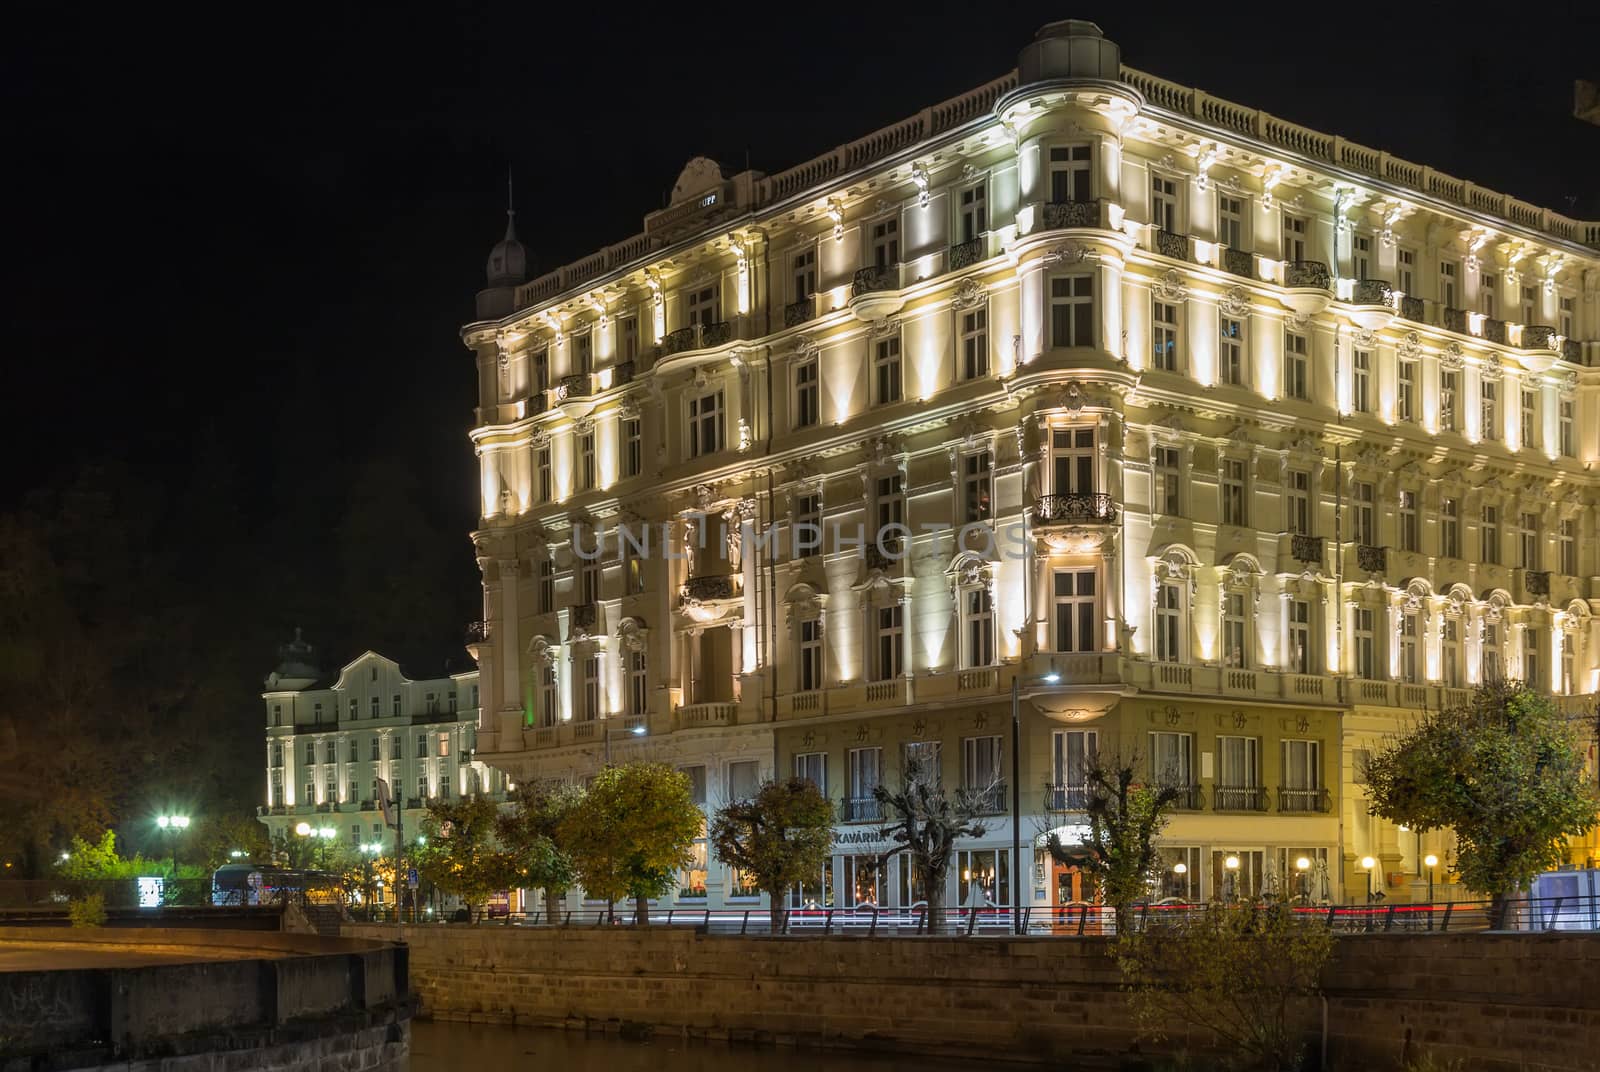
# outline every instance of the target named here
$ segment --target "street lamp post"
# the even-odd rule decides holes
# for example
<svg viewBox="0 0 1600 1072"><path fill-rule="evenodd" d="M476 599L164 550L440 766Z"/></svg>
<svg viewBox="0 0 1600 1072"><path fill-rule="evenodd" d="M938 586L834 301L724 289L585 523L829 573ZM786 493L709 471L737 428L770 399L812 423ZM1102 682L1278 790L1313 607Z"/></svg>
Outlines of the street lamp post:
<svg viewBox="0 0 1600 1072"><path fill-rule="evenodd" d="M188 828L191 820L187 815L170 815L164 814L156 817L156 823L169 839L172 858L173 878L177 879L178 857L178 849L177 836L179 832Z"/></svg>
<svg viewBox="0 0 1600 1072"><path fill-rule="evenodd" d="M1428 893L1428 902L1431 908L1434 902L1435 869L1438 863L1438 857L1433 854L1428 854L1424 859L1424 863L1429 870Z"/></svg>
<svg viewBox="0 0 1600 1072"><path fill-rule="evenodd" d="M1309 877L1308 873L1312 863L1307 856L1299 856L1296 861L1296 867L1299 877L1301 889L1302 903L1309 904Z"/></svg>
<svg viewBox="0 0 1600 1072"><path fill-rule="evenodd" d="M1376 859L1370 855L1362 858L1361 867L1366 875L1367 886L1366 903L1369 905L1373 903L1374 892L1373 883L1373 873L1376 866Z"/></svg>
<svg viewBox="0 0 1600 1072"><path fill-rule="evenodd" d="M1230 903L1236 899L1237 893L1237 875L1240 865L1240 859L1237 855L1231 854L1224 859L1224 865L1226 872L1226 885L1225 900Z"/></svg>
<svg viewBox="0 0 1600 1072"><path fill-rule="evenodd" d="M1174 864L1172 870L1173 874L1177 876L1177 882L1182 888L1182 896L1185 903L1189 900L1187 896L1187 882L1186 877L1188 870L1186 863L1180 860Z"/></svg>
<svg viewBox="0 0 1600 1072"><path fill-rule="evenodd" d="M1012 928L1014 934L1021 935L1025 930L1021 909L1023 888L1021 879L1020 790L1020 691L1021 675L1020 666L1013 677L1011 693L1012 732L1011 751L1011 823L1013 830L1011 857L1012 883ZM1053 670L1042 678L1045 683L1052 685L1059 683L1060 675Z"/></svg>

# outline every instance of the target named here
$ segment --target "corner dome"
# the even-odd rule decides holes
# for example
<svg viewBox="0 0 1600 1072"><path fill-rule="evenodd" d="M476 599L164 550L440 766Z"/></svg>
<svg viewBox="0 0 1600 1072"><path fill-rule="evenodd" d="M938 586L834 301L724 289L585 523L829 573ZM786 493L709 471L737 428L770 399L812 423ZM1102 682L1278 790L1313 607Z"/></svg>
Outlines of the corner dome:
<svg viewBox="0 0 1600 1072"><path fill-rule="evenodd" d="M493 247L488 257L486 269L488 287L516 286L527 280L527 256L525 248L516 238L514 227L514 210L508 210L508 221L505 237Z"/></svg>
<svg viewBox="0 0 1600 1072"><path fill-rule="evenodd" d="M1018 61L1019 86L1061 80L1099 80L1115 82L1121 78L1120 46L1105 38L1099 26L1089 20L1069 19L1048 23L1035 34L1034 40L1020 51Z"/></svg>

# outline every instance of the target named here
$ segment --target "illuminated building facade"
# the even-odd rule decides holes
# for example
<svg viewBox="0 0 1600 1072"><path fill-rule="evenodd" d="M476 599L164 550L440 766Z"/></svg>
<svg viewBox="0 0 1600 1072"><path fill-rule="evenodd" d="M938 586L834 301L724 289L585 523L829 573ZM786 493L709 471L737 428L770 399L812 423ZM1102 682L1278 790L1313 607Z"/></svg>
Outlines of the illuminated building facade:
<svg viewBox="0 0 1600 1072"><path fill-rule="evenodd" d="M484 581L482 754L515 778L580 777L611 754L696 768L710 806L754 778L803 772L841 804L840 854L804 902L904 904L917 898L897 863L878 871L874 786L913 756L990 803L990 831L963 848L950 899L1010 900L1012 685L1021 693L1022 902L1043 905L1087 899L1083 877L1043 860L1038 834L1081 822L1083 755L1114 750L1185 787L1168 831L1161 895L1206 898L1273 888L1318 899L1360 897L1368 854L1392 896L1409 896L1427 853L1445 850L1366 816L1358 758L1411 713L1448 702L1488 674L1529 678L1575 712L1600 689L1596 463L1600 454L1600 223L1584 222L1128 68L1091 23L1047 25L1003 77L783 173L725 175L695 159L640 235L530 281L515 237L497 246L465 341L477 360L482 523L474 537ZM740 882L711 867L675 903L739 904Z"/></svg>
<svg viewBox="0 0 1600 1072"><path fill-rule="evenodd" d="M266 721L266 801L259 814L274 839L294 839L300 826L333 831L335 839L351 847L373 842L392 845L394 833L385 830L378 802L377 780L388 780L393 797L401 802L409 838L419 831L429 799L456 799L480 793L502 799L508 783L503 772L488 767L475 755L479 700L478 671L425 680L409 680L394 661L369 651L342 668L336 679L326 680L314 664L311 646L298 638L282 648L280 665L267 679L263 697Z"/></svg>

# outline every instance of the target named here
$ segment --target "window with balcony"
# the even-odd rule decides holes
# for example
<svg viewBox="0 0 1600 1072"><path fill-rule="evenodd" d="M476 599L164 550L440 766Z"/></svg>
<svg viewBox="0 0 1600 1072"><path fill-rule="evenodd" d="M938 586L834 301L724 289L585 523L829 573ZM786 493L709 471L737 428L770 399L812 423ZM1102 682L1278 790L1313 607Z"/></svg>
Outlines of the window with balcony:
<svg viewBox="0 0 1600 1072"><path fill-rule="evenodd" d="M806 428L815 426L819 420L819 363L815 356L799 360L794 366L794 427Z"/></svg>
<svg viewBox="0 0 1600 1072"><path fill-rule="evenodd" d="M591 430L577 433L578 475L578 486L580 490L593 490L596 485L595 448L595 433Z"/></svg>
<svg viewBox="0 0 1600 1072"><path fill-rule="evenodd" d="M881 405L899 402L902 397L902 369L900 340L897 335L877 340L873 345L874 403Z"/></svg>
<svg viewBox="0 0 1600 1072"><path fill-rule="evenodd" d="M878 747L850 749L847 754L848 784L848 795L844 803L843 818L847 821L875 820L881 817L881 809L873 794L882 781L882 749Z"/></svg>
<svg viewBox="0 0 1600 1072"><path fill-rule="evenodd" d="M1373 278L1371 271L1371 236L1366 234L1357 234L1352 237L1351 261L1353 278L1357 280L1364 280Z"/></svg>
<svg viewBox="0 0 1600 1072"><path fill-rule="evenodd" d="M1302 216L1285 213L1282 218L1282 259L1287 262L1298 262L1307 260L1307 246L1309 231L1309 221Z"/></svg>
<svg viewBox="0 0 1600 1072"><path fill-rule="evenodd" d="M723 449L724 439L723 425L724 419L723 392L719 390L689 400L690 457L697 458L717 453Z"/></svg>
<svg viewBox="0 0 1600 1072"><path fill-rule="evenodd" d="M795 495L793 502L794 535L792 541L794 555L798 558L812 557L820 553L822 544L822 510L820 496L817 492L800 492Z"/></svg>
<svg viewBox="0 0 1600 1072"><path fill-rule="evenodd" d="M1096 491L1095 470L1096 466L1095 429L1087 427L1051 430L1051 490L1055 495L1074 494L1090 494Z"/></svg>
<svg viewBox="0 0 1600 1072"><path fill-rule="evenodd" d="M1256 737L1220 736L1216 740L1217 754L1217 774L1214 790L1214 805L1219 810L1258 810L1262 800L1260 777L1260 742Z"/></svg>
<svg viewBox="0 0 1600 1072"><path fill-rule="evenodd" d="M1050 304L1051 346L1055 348L1094 346L1094 317L1095 311L1093 277L1087 274L1080 275L1058 276L1050 278Z"/></svg>
<svg viewBox="0 0 1600 1072"><path fill-rule="evenodd" d="M980 585L961 590L962 632L962 667L967 669L993 666L995 661L995 637L993 596L988 587Z"/></svg>
<svg viewBox="0 0 1600 1072"><path fill-rule="evenodd" d="M908 776L914 766L917 773L914 781L918 784L936 789L942 782L942 741L910 741L902 745L902 772Z"/></svg>
<svg viewBox="0 0 1600 1072"><path fill-rule="evenodd" d="M1576 529L1578 524L1574 518L1563 518L1558 521L1558 530L1557 535L1559 572L1566 576L1574 576L1578 575Z"/></svg>
<svg viewBox="0 0 1600 1072"><path fill-rule="evenodd" d="M1243 198L1223 193L1217 193L1217 214L1218 222L1217 241L1230 249L1238 250L1244 248L1246 215Z"/></svg>
<svg viewBox="0 0 1600 1072"><path fill-rule="evenodd" d="M870 226L870 250L873 266L882 268L896 265L900 263L898 217L892 216L873 222Z"/></svg>
<svg viewBox="0 0 1600 1072"><path fill-rule="evenodd" d="M1195 785L1193 762L1193 737L1188 733L1157 731L1148 734L1149 772L1152 781L1185 789Z"/></svg>
<svg viewBox="0 0 1600 1072"><path fill-rule="evenodd" d="M1283 391L1285 397L1302 401L1309 400L1310 378L1308 351L1308 337L1302 333L1290 331L1285 335Z"/></svg>
<svg viewBox="0 0 1600 1072"><path fill-rule="evenodd" d="M1518 567L1527 570L1540 570L1539 537L1538 514L1525 512L1519 517L1518 548Z"/></svg>
<svg viewBox="0 0 1600 1072"><path fill-rule="evenodd" d="M1280 803L1283 811L1320 811L1323 785L1320 762L1320 741L1289 739L1282 742L1283 791Z"/></svg>
<svg viewBox="0 0 1600 1072"><path fill-rule="evenodd" d="M1289 668L1293 673L1306 674L1315 673L1318 662L1313 641L1312 618L1312 603L1303 599L1291 599L1288 603L1288 644Z"/></svg>
<svg viewBox="0 0 1600 1072"><path fill-rule="evenodd" d="M541 349L534 352L532 357L533 379L533 389L541 393L547 391L550 385L549 362L548 349Z"/></svg>
<svg viewBox="0 0 1600 1072"><path fill-rule="evenodd" d="M1098 650L1097 621L1097 575L1093 569L1082 570L1062 569L1053 573L1053 611L1054 647L1057 652L1092 652Z"/></svg>
<svg viewBox="0 0 1600 1072"><path fill-rule="evenodd" d="M1439 281L1438 298L1441 305L1448 308L1461 308L1458 299L1458 264L1453 261L1441 261L1439 268Z"/></svg>
<svg viewBox="0 0 1600 1072"><path fill-rule="evenodd" d="M1220 337L1218 375L1221 383L1231 386L1246 386L1244 359L1244 349L1245 329L1243 320L1224 316L1220 321Z"/></svg>
<svg viewBox="0 0 1600 1072"><path fill-rule="evenodd" d="M1285 527L1290 534L1311 535L1314 522L1312 484L1312 474L1305 470L1290 470L1285 475L1284 491L1286 512Z"/></svg>
<svg viewBox="0 0 1600 1072"><path fill-rule="evenodd" d="M962 358L962 372L964 380L972 380L987 376L989 371L989 352L987 328L987 308L978 308L959 313L959 345Z"/></svg>
<svg viewBox="0 0 1600 1072"><path fill-rule="evenodd" d="M1563 296L1559 299L1558 308L1559 333L1566 339L1575 338L1576 316L1576 299L1572 296Z"/></svg>
<svg viewBox="0 0 1600 1072"><path fill-rule="evenodd" d="M1369 482L1358 481L1353 483L1351 493L1353 509L1353 538L1357 544L1371 545L1376 544L1374 519L1375 515L1375 495L1374 486Z"/></svg>
<svg viewBox="0 0 1600 1072"><path fill-rule="evenodd" d="M1092 198L1091 187L1092 149L1088 143L1050 147L1049 154L1049 172L1050 202L1057 204L1086 202Z"/></svg>
<svg viewBox="0 0 1600 1072"><path fill-rule="evenodd" d="M1571 399L1559 400L1558 415L1558 449L1561 456L1571 458L1576 457L1576 452L1574 431L1576 402Z"/></svg>
<svg viewBox="0 0 1600 1072"><path fill-rule="evenodd" d="M1248 526L1247 493L1247 479L1248 467L1246 459L1224 458L1220 480L1221 516L1223 524L1241 527Z"/></svg>
<svg viewBox="0 0 1600 1072"><path fill-rule="evenodd" d="M1482 438L1488 442L1500 439L1499 418L1499 384L1486 379L1480 382L1480 426Z"/></svg>
<svg viewBox="0 0 1600 1072"><path fill-rule="evenodd" d="M1416 407L1418 362L1414 360L1400 359L1398 365L1396 408L1396 419L1405 422L1414 422L1416 418Z"/></svg>
<svg viewBox="0 0 1600 1072"><path fill-rule="evenodd" d="M1416 251L1400 247L1396 253L1396 285L1398 290L1405 294L1413 295L1417 293L1415 282L1416 260Z"/></svg>
<svg viewBox="0 0 1600 1072"><path fill-rule="evenodd" d="M1520 291L1519 323L1526 325L1539 324L1538 305L1535 287L1524 285Z"/></svg>
<svg viewBox="0 0 1600 1072"><path fill-rule="evenodd" d="M797 754L794 758L794 774L796 778L809 781L826 797L828 791L827 768L827 752L813 752Z"/></svg>
<svg viewBox="0 0 1600 1072"><path fill-rule="evenodd" d="M617 347L617 359L618 363L634 361L638 357L639 345L638 317L630 315L616 319Z"/></svg>
<svg viewBox="0 0 1600 1072"><path fill-rule="evenodd" d="M1459 501L1454 498L1446 498L1440 501L1440 556L1447 558L1460 558L1460 510Z"/></svg>
<svg viewBox="0 0 1600 1072"><path fill-rule="evenodd" d="M591 329L575 333L571 337L573 358L571 371L576 374L587 374L592 370L593 358L593 335Z"/></svg>
<svg viewBox="0 0 1600 1072"><path fill-rule="evenodd" d="M1501 563L1500 538L1497 506L1485 505L1482 509L1480 532L1481 536L1481 557L1484 564L1497 565Z"/></svg>
<svg viewBox="0 0 1600 1072"><path fill-rule="evenodd" d="M985 450L975 453L962 456L962 482L963 514L965 523L971 524L987 520L993 516L992 487L992 463L989 451Z"/></svg>
<svg viewBox="0 0 1600 1072"><path fill-rule="evenodd" d="M1401 490L1398 513L1399 545L1402 551L1416 552L1420 550L1418 503L1418 493L1411 490Z"/></svg>
<svg viewBox="0 0 1600 1072"><path fill-rule="evenodd" d="M580 673L581 695L579 701L579 716L582 721L593 721L599 718L601 713L600 698L600 660L598 655L588 655L580 660Z"/></svg>
<svg viewBox="0 0 1600 1072"><path fill-rule="evenodd" d="M959 242L968 242L980 238L988 229L986 186L980 183L963 189L959 193L958 204L957 237Z"/></svg>
<svg viewBox="0 0 1600 1072"><path fill-rule="evenodd" d="M1500 279L1499 275L1485 272L1480 276L1479 295L1479 310L1485 317L1492 318L1498 317L1498 294L1500 287Z"/></svg>
<svg viewBox="0 0 1600 1072"><path fill-rule="evenodd" d="M690 289L686 298L686 324L690 327L698 327L703 328L720 320L717 314L717 288L714 283Z"/></svg>
<svg viewBox="0 0 1600 1072"><path fill-rule="evenodd" d="M1182 516L1182 454L1178 447L1158 446L1153 453L1154 485L1153 508L1156 512L1170 516Z"/></svg>
<svg viewBox="0 0 1600 1072"><path fill-rule="evenodd" d="M817 284L816 255L816 247L808 247L803 251L793 254L791 259L792 299L797 302L810 298L816 293Z"/></svg>
<svg viewBox="0 0 1600 1072"><path fill-rule="evenodd" d="M1402 615L1399 643L1399 668L1400 680L1409 684L1421 684L1419 654L1420 629L1421 625L1419 611L1407 609Z"/></svg>
<svg viewBox="0 0 1600 1072"><path fill-rule="evenodd" d="M1355 672L1359 678L1372 680L1387 677L1380 670L1377 654L1374 610L1367 607L1356 607L1353 614L1353 644Z"/></svg>
<svg viewBox="0 0 1600 1072"><path fill-rule="evenodd" d="M1152 368L1163 371L1177 372L1179 363L1179 309L1176 304L1153 299L1152 308Z"/></svg>
<svg viewBox="0 0 1600 1072"><path fill-rule="evenodd" d="M1224 666L1237 669L1248 669L1253 665L1250 626L1251 607L1244 592L1233 591L1222 594L1222 646L1221 657Z"/></svg>
<svg viewBox="0 0 1600 1072"><path fill-rule="evenodd" d="M1354 351L1352 359L1352 384L1351 407L1353 413L1371 413L1371 397L1372 351L1358 349Z"/></svg>
<svg viewBox="0 0 1600 1072"><path fill-rule="evenodd" d="M1089 767L1097 752L1097 730L1058 730L1053 733L1053 782L1050 788L1048 806L1050 810L1083 810L1087 808L1089 795L1088 776Z"/></svg>
<svg viewBox="0 0 1600 1072"><path fill-rule="evenodd" d="M963 759L962 788L970 794L983 794L985 798L982 803L988 811L1004 810L1003 796L1004 780L1001 736L980 736L964 738L962 742Z"/></svg>
<svg viewBox="0 0 1600 1072"><path fill-rule="evenodd" d="M539 668L539 702L538 713L541 726L548 727L556 725L560 717L558 695L558 685L556 668L553 658L547 658Z"/></svg>
<svg viewBox="0 0 1600 1072"><path fill-rule="evenodd" d="M648 669L647 653L643 651L628 651L627 656L628 714L637 717L642 717L647 713L649 704Z"/></svg>
<svg viewBox="0 0 1600 1072"><path fill-rule="evenodd" d="M1481 677L1483 682L1496 682L1503 678L1502 646L1502 623L1497 619L1486 618L1481 621L1480 655L1481 659Z"/></svg>
<svg viewBox="0 0 1600 1072"><path fill-rule="evenodd" d="M871 612L873 625L871 657L872 681L889 681L901 676L904 632L903 608L899 603L891 606L873 608Z"/></svg>
<svg viewBox="0 0 1600 1072"><path fill-rule="evenodd" d="M823 668L823 636L821 619L804 619L798 623L799 645L797 665L797 692L811 692L822 689L824 685Z"/></svg>
<svg viewBox="0 0 1600 1072"><path fill-rule="evenodd" d="M1179 182L1173 178L1153 173L1151 177L1151 223L1157 228L1170 232L1179 231Z"/></svg>
<svg viewBox="0 0 1600 1072"><path fill-rule="evenodd" d="M1166 663L1178 663L1183 661L1186 654L1183 625L1185 594L1183 582L1167 581L1158 584L1155 603L1155 661Z"/></svg>

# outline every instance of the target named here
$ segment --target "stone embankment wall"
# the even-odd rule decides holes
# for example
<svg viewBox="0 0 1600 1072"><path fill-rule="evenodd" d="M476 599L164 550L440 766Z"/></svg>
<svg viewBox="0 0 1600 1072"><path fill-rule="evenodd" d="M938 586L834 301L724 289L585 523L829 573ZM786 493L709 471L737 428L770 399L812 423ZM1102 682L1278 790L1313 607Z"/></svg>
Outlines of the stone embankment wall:
<svg viewBox="0 0 1600 1072"><path fill-rule="evenodd" d="M1133 1053L1205 1052L1213 1040L1177 1029L1162 1043L1137 1042L1117 971L1102 938L776 937L701 935L688 928L530 928L454 925L407 928L412 983L426 1015L441 1019L605 1029L626 1024L691 1035L930 1053L1116 1065ZM1337 1069L1387 1069L1422 1055L1466 1061L1469 1068L1547 1072L1600 1069L1600 935L1437 935L1343 937L1325 977L1329 1060ZM387 937L393 929L346 927L349 936Z"/></svg>

